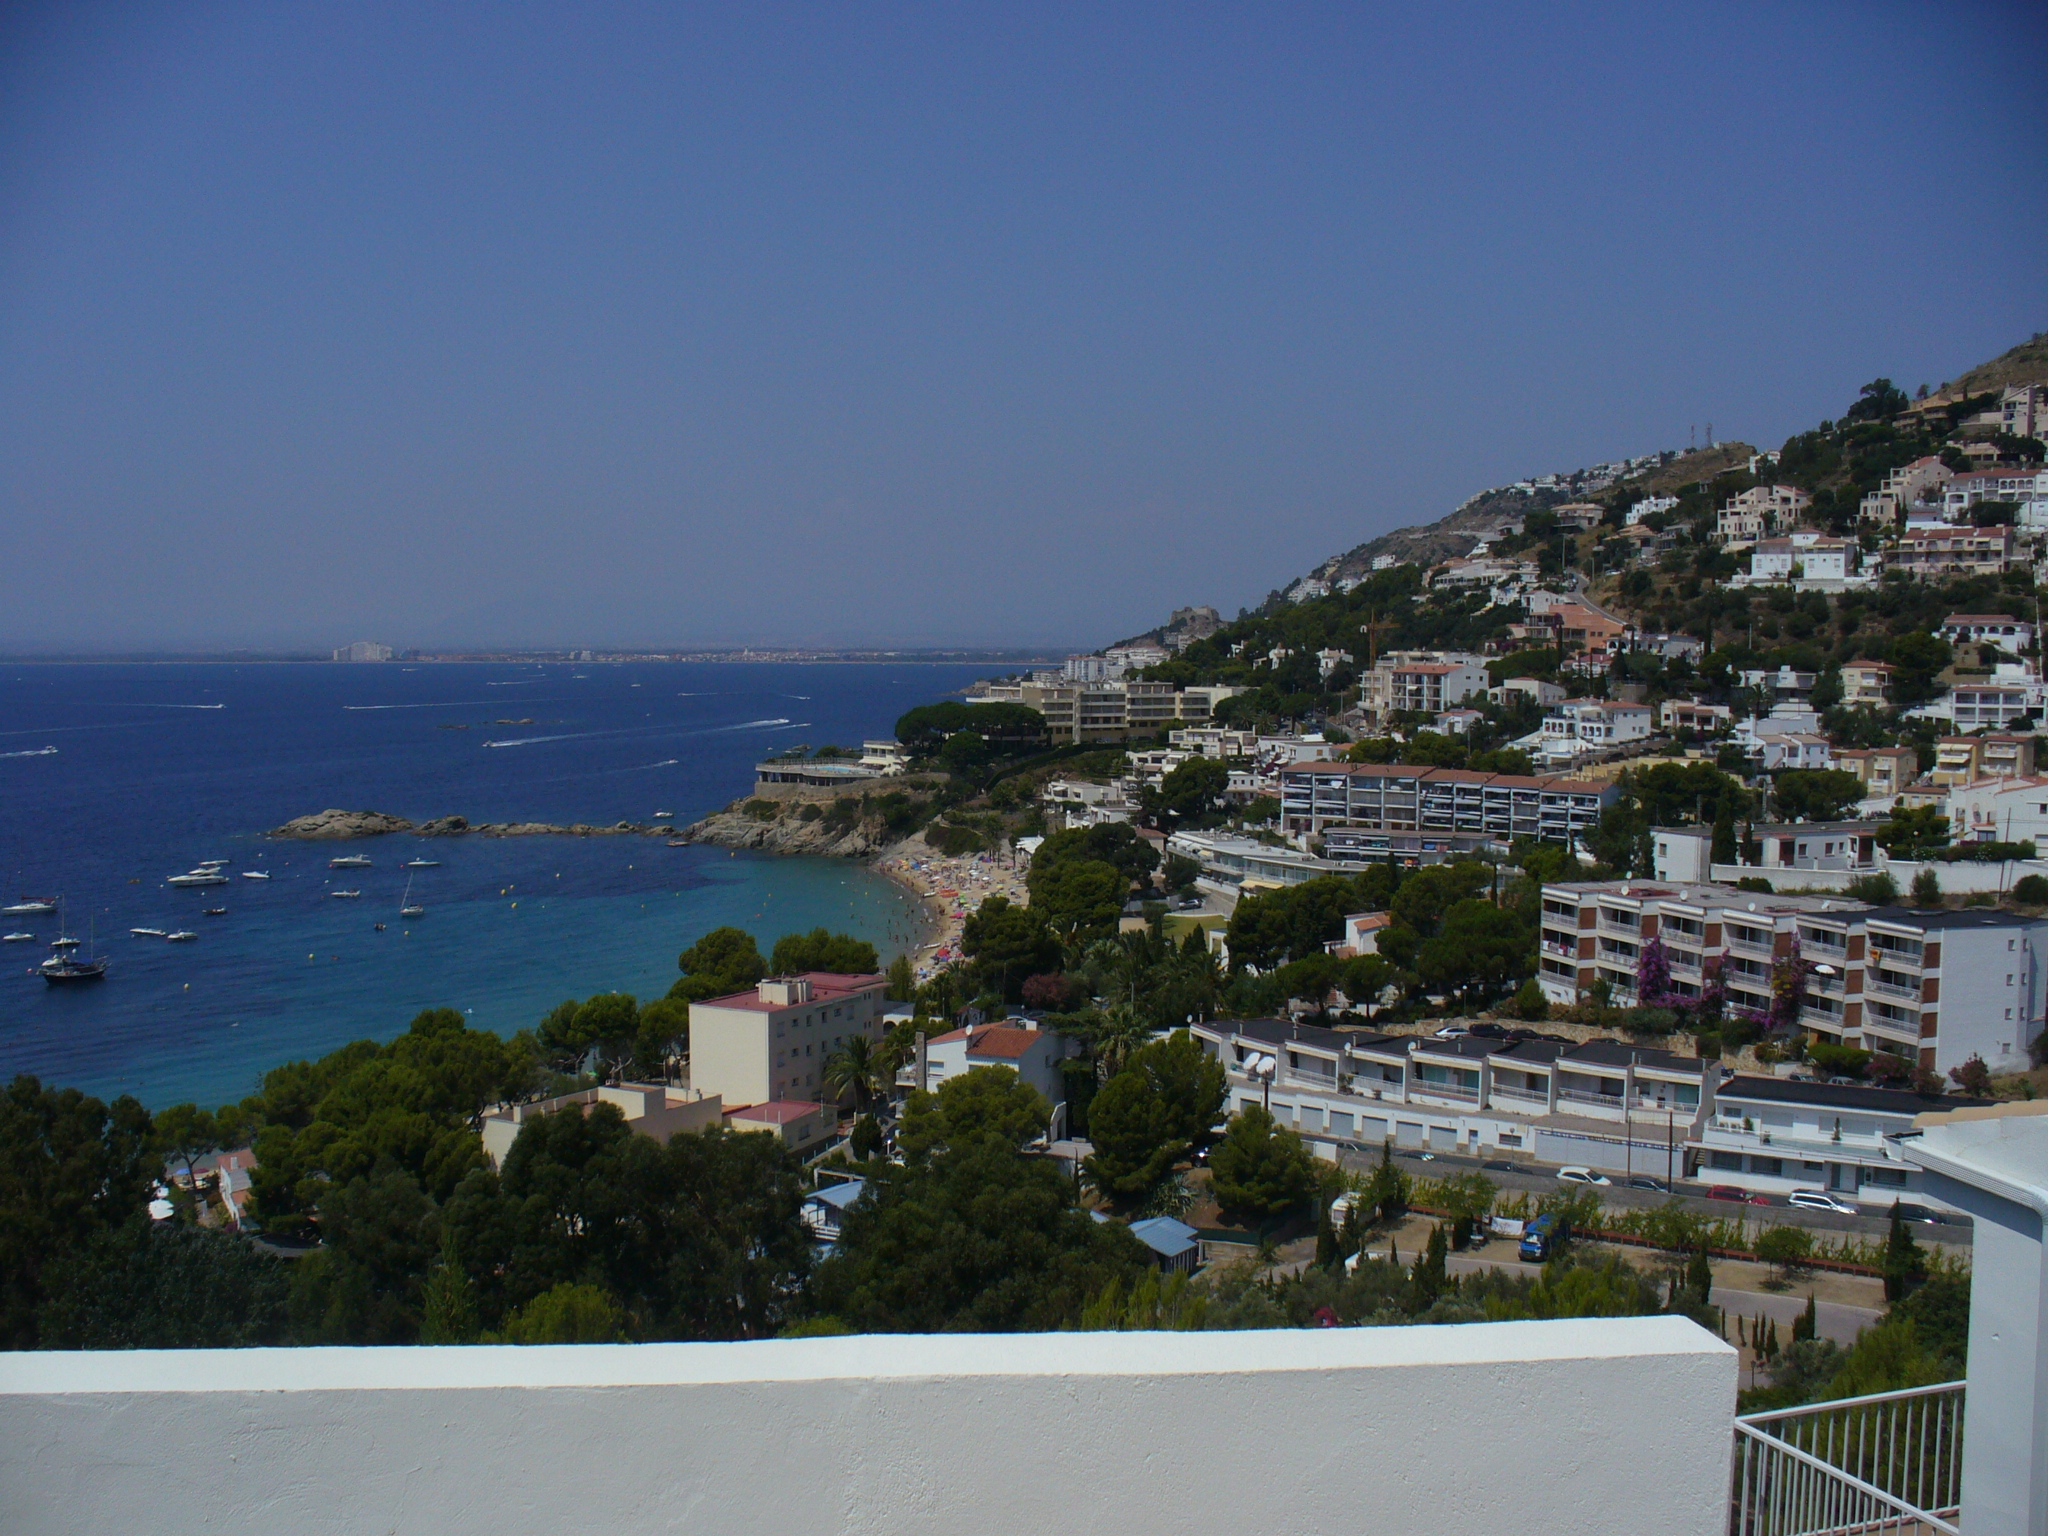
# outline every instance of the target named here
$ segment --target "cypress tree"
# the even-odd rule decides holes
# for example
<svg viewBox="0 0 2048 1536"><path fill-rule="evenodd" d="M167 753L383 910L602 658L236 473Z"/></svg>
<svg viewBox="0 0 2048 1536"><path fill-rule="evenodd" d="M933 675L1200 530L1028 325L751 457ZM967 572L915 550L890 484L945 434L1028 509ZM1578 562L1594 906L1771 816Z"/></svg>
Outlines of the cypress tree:
<svg viewBox="0 0 2048 1536"><path fill-rule="evenodd" d="M1704 1245L1696 1250L1688 1267L1688 1283L1699 1305L1704 1306L1710 1302L1712 1283L1712 1270Z"/></svg>

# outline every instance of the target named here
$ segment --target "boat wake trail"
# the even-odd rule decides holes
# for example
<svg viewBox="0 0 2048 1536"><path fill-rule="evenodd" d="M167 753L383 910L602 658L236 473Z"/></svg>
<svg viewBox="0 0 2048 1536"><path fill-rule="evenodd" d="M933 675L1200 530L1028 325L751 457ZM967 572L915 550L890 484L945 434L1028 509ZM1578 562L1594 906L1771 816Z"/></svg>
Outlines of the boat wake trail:
<svg viewBox="0 0 2048 1536"><path fill-rule="evenodd" d="M0 759L39 757L58 754L59 749L53 746L47 746L40 749L5 752L0 752Z"/></svg>
<svg viewBox="0 0 2048 1536"><path fill-rule="evenodd" d="M793 723L786 717L748 721L720 727L674 732L665 726L551 735L486 741L482 745L488 748L508 748L568 740L650 734L688 737L757 729L789 727Z"/></svg>
<svg viewBox="0 0 2048 1536"><path fill-rule="evenodd" d="M170 703L109 701L106 707L150 708L167 709L187 709L217 711L225 708L225 703Z"/></svg>
<svg viewBox="0 0 2048 1536"><path fill-rule="evenodd" d="M341 706L344 711L376 711L406 709L461 707L489 707L492 701L451 701L431 703L416 703L353 705Z"/></svg>

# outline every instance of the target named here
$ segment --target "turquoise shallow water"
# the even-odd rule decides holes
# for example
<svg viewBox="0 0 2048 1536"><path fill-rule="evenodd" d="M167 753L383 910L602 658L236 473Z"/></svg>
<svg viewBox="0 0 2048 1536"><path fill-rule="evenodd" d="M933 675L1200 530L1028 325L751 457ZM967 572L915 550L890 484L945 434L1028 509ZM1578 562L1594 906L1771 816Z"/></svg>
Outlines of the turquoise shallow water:
<svg viewBox="0 0 2048 1536"><path fill-rule="evenodd" d="M113 968L104 983L55 989L26 974L57 929L54 918L0 919L36 931L38 942L0 948L0 1075L26 1072L103 1095L130 1091L149 1104L238 1098L271 1066L361 1038L391 1038L423 1007L459 1007L479 1025L508 1032L532 1024L555 1002L608 989L657 996L676 978L676 954L708 928L737 923L763 940L822 924L869 939L887 956L913 941L916 904L898 888L853 862L763 857L639 838L375 839L342 845L272 842L261 829L326 806L491 820L609 823L671 809L680 825L746 791L757 756L793 741L849 743L887 732L901 710L962 686L975 668L732 665L596 667L4 667L0 685L0 897L63 895L72 931L93 934ZM274 877L186 891L163 879L210 857ZM188 945L129 936L136 925L198 931ZM367 853L371 869L330 871L336 852ZM424 919L397 918L409 873ZM401 870L415 856L441 860L434 870Z"/></svg>

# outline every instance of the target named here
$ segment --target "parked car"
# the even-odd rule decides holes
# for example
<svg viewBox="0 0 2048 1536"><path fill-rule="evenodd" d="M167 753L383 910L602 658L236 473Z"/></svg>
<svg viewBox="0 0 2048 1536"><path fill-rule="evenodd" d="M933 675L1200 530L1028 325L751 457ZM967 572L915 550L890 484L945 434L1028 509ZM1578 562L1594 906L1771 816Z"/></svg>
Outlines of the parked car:
<svg viewBox="0 0 2048 1536"><path fill-rule="evenodd" d="M1652 1176L1638 1175L1626 1179L1626 1187L1660 1193L1670 1193L1669 1186L1665 1181Z"/></svg>
<svg viewBox="0 0 2048 1536"><path fill-rule="evenodd" d="M1482 1164L1482 1171L1519 1173L1533 1171L1511 1161L1497 1159L1487 1161Z"/></svg>
<svg viewBox="0 0 2048 1536"><path fill-rule="evenodd" d="M1705 1199L1716 1200L1747 1202L1748 1192L1736 1186L1716 1185L1710 1187L1706 1192Z"/></svg>
<svg viewBox="0 0 2048 1536"><path fill-rule="evenodd" d="M1558 1181L1581 1184L1603 1186L1609 1186L1613 1183L1606 1175L1582 1166L1569 1166L1560 1169L1557 1175Z"/></svg>
<svg viewBox="0 0 2048 1536"><path fill-rule="evenodd" d="M1447 1025L1440 1028L1433 1033L1432 1038L1443 1040L1450 1040L1464 1038L1472 1032L1466 1025Z"/></svg>
<svg viewBox="0 0 2048 1536"><path fill-rule="evenodd" d="M1490 1022L1480 1022L1469 1027L1469 1035L1490 1039L1506 1039L1510 1037L1510 1031L1504 1026Z"/></svg>
<svg viewBox="0 0 2048 1536"><path fill-rule="evenodd" d="M1794 1189L1788 1196L1788 1204L1796 1208L1827 1211L1843 1214L1858 1214L1857 1207L1852 1203L1821 1189Z"/></svg>
<svg viewBox="0 0 2048 1536"><path fill-rule="evenodd" d="M1930 1224L1952 1224L1953 1218L1943 1213L1935 1211L1923 1205L1897 1202L1892 1209L1902 1221Z"/></svg>

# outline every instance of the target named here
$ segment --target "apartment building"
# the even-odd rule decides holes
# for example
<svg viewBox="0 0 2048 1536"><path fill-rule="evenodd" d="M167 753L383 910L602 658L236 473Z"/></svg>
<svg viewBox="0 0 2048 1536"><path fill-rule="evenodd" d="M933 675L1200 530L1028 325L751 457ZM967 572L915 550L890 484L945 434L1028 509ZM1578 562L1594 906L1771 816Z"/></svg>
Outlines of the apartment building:
<svg viewBox="0 0 2048 1536"><path fill-rule="evenodd" d="M1887 474L1878 491L1864 497L1859 504L1859 522L1894 524L1901 509L1940 504L1942 492L1953 474L1936 456L1928 456Z"/></svg>
<svg viewBox="0 0 2048 1536"><path fill-rule="evenodd" d="M1748 579L1751 584L1780 584L1796 580L1843 581L1856 574L1859 562L1858 546L1849 541L1832 538L1797 540L1786 538L1769 538L1756 542L1752 550Z"/></svg>
<svg viewBox="0 0 2048 1536"><path fill-rule="evenodd" d="M1997 468L1959 475L1948 482L1942 500L1943 516L1952 521L1966 521L1971 509L1985 501L2012 502L2024 510L2031 502L2048 498L2048 471L2031 466L2022 468ZM2029 520L2021 517L2021 526L2029 526Z"/></svg>
<svg viewBox="0 0 2048 1536"><path fill-rule="evenodd" d="M1855 775L1865 786L1866 798L1894 798L1918 778L1917 751L1911 747L1884 747L1873 749L1839 749L1834 752L1836 768Z"/></svg>
<svg viewBox="0 0 2048 1536"><path fill-rule="evenodd" d="M1626 525L1632 527L1640 525L1649 517L1675 510L1679 505L1679 497L1646 497L1631 504L1625 516Z"/></svg>
<svg viewBox="0 0 2048 1536"><path fill-rule="evenodd" d="M1567 695L1567 690L1560 685L1529 677L1508 678L1487 690L1488 701L1498 704L1508 704L1525 697L1539 705L1546 706L1562 701Z"/></svg>
<svg viewBox="0 0 2048 1536"><path fill-rule="evenodd" d="M1973 1106L1973 1101L1895 1090L1739 1074L1718 1084L1712 1113L1685 1146L1692 1177L1763 1194L1783 1195L1797 1188L1825 1188L1848 1199L1880 1204L1894 1199L1929 1200L1922 1171L1901 1157L1896 1139L1912 1132L1918 1115Z"/></svg>
<svg viewBox="0 0 2048 1536"><path fill-rule="evenodd" d="M2008 387L2003 391L1999 408L2001 431L2013 436L2048 439L2048 384L2027 384Z"/></svg>
<svg viewBox="0 0 2048 1536"><path fill-rule="evenodd" d="M1857 661L1841 666L1839 674L1843 691L1842 704L1847 707L1883 708L1889 704L1892 677L1895 669L1888 663L1869 661Z"/></svg>
<svg viewBox="0 0 2048 1536"><path fill-rule="evenodd" d="M1589 752L1647 738L1652 732L1653 711L1649 705L1594 699L1570 699L1552 706L1541 725L1542 751L1546 757L1568 759Z"/></svg>
<svg viewBox="0 0 2048 1536"><path fill-rule="evenodd" d="M855 1035L879 1043L887 978L881 975L842 975L814 972L798 976L765 978L751 990L690 1005L691 1080L696 1090L719 1096L728 1107L829 1097L822 1078L825 1061Z"/></svg>
<svg viewBox="0 0 2048 1536"><path fill-rule="evenodd" d="M1032 1024L1001 1022L942 1033L928 1041L926 1058L927 1086L934 1091L947 1079L984 1066L1006 1066L1055 1106L1066 1102L1067 1093L1062 1064L1072 1052L1065 1037Z"/></svg>
<svg viewBox="0 0 2048 1536"><path fill-rule="evenodd" d="M1578 1044L1470 1036L1452 1040L1334 1030L1280 1019L1197 1023L1191 1034L1225 1068L1231 1114L1257 1104L1310 1140L1458 1152L1510 1151L1555 1164L1572 1163L1624 1172L1680 1174L1684 1144L1703 1129L1720 1076L1719 1064L1617 1041L1596 1040Z"/></svg>
<svg viewBox="0 0 2048 1536"><path fill-rule="evenodd" d="M1950 614L1935 632L1953 646L1964 644L1990 644L2008 652L2019 653L2034 642L2035 624L2007 614L1958 614Z"/></svg>
<svg viewBox="0 0 2048 1536"><path fill-rule="evenodd" d="M1590 831L1619 793L1615 786L1557 777L1528 777L1401 765L1331 763L1285 769L1280 776L1282 823L1289 833L1324 835L1326 847L1334 845L1339 827L1348 831L1459 834L1502 838L1531 837L1562 843Z"/></svg>
<svg viewBox="0 0 2048 1536"><path fill-rule="evenodd" d="M1816 1037L1894 1054L1943 1074L1975 1053L1997 1070L2021 1066L2042 1026L2044 991L2041 957L2048 944L2048 921L1989 909L1930 911L1870 907L1839 899L1754 894L1723 886L1600 881L1543 887L1538 981L1551 1000L1568 1004L1603 979L1618 1001L1634 1002L1643 950L1653 938L1662 945L1670 965L1672 991L1682 997L1700 996L1711 972L1719 972L1730 1009L1771 1010L1773 980L1796 952L1810 967L1799 1016L1801 1025Z"/></svg>
<svg viewBox="0 0 2048 1536"><path fill-rule="evenodd" d="M1930 776L1933 783L1943 787L1973 784L1984 778L2020 778L2032 776L2034 766L2034 737L1992 734L1943 737L1937 744L1936 762Z"/></svg>
<svg viewBox="0 0 2048 1536"><path fill-rule="evenodd" d="M1091 683L1034 680L1018 687L1016 701L1039 711L1046 719L1049 738L1056 744L1114 743L1135 735L1155 734L1176 724L1208 722L1220 702L1245 690L1228 685L1200 685L1183 688L1167 682L1123 679Z"/></svg>
<svg viewBox="0 0 2048 1536"><path fill-rule="evenodd" d="M1794 487L1771 485L1754 487L1731 498L1717 515L1715 538L1723 544L1752 543L1770 534L1788 531L1797 525L1801 516L1811 504L1811 495Z"/></svg>
<svg viewBox="0 0 2048 1536"><path fill-rule="evenodd" d="M1729 706L1682 699L1666 700L1660 707L1658 725L1663 731L1671 733L1684 732L1703 735L1715 735L1733 726L1733 712Z"/></svg>
<svg viewBox="0 0 2048 1536"><path fill-rule="evenodd" d="M2048 687L2023 663L1997 663L1989 676L1961 677L1950 692L1931 702L1908 711L1909 716L1948 721L1961 733L1988 729L2001 731L2043 714L2048 698Z"/></svg>
<svg viewBox="0 0 2048 1536"><path fill-rule="evenodd" d="M1491 587L1509 584L1534 583L1540 575L1536 562L1495 557L1475 557L1451 559L1430 573L1431 588L1449 588L1482 586Z"/></svg>
<svg viewBox="0 0 2048 1536"><path fill-rule="evenodd" d="M1885 569L1904 571L1919 578L1957 574L2000 574L2010 565L2013 553L2013 530L2009 527L1980 528L1909 527L1884 557Z"/></svg>
<svg viewBox="0 0 2048 1536"><path fill-rule="evenodd" d="M1394 712L1413 711L1434 716L1488 690L1490 679L1482 657L1456 652L1397 652L1384 657L1360 676L1360 707L1383 715Z"/></svg>
<svg viewBox="0 0 2048 1536"><path fill-rule="evenodd" d="M1979 778L1951 786L1945 802L1954 842L2034 842L2039 850L2048 851L2048 779L2025 776Z"/></svg>
<svg viewBox="0 0 2048 1536"><path fill-rule="evenodd" d="M724 1109L720 1095L697 1088L678 1088L670 1085L625 1082L526 1103L500 1105L483 1115L480 1128L483 1151L494 1167L501 1168L526 1122L573 1106L586 1116L597 1104L608 1104L619 1111L630 1130L665 1144L677 1134L698 1131L720 1123Z"/></svg>

